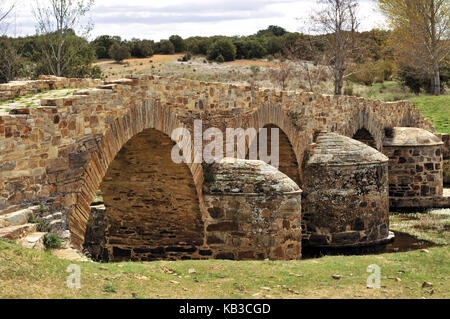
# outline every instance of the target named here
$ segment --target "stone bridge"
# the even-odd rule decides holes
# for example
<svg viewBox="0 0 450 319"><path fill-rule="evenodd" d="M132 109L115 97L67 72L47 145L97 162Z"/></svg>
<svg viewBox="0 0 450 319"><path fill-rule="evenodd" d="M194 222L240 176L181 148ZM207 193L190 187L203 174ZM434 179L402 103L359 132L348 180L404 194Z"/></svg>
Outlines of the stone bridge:
<svg viewBox="0 0 450 319"><path fill-rule="evenodd" d="M193 133L194 120L202 119L204 128L216 127L225 132L226 128L255 128L276 127L280 129L280 170L292 179L300 188L304 187L303 175L305 155L318 132L332 132L361 141L383 152L387 136L397 127L418 128L433 132L433 127L411 103L404 101L389 103L345 96L331 96L300 92L290 92L218 83L208 83L175 78L165 78L153 76L138 76L112 82L51 78L18 84L0 85L0 95L3 99L37 92L43 88L76 87L87 88L71 95L58 98L43 99L39 108L18 108L0 115L0 208L4 214L28 205L43 203L49 210L62 212L63 227L70 229L72 246L82 249L88 224L92 217L92 204L100 188L111 219L118 221L108 226L108 231L118 235L110 240L119 242L128 236L127 243L132 246L135 233L151 238L168 236L172 241L201 245L215 241L206 235L207 229L214 225L214 216L204 197L205 166L198 164L173 164L170 155L175 142L170 139L175 128L186 128ZM414 204L403 206L420 206L420 197L431 198L429 205L433 206L442 195L442 153L438 153L436 165L432 167L441 177L437 177L430 193L411 194ZM208 248L195 251L196 257L209 256ZM136 230L125 229L124 220L132 223ZM130 256L117 247L117 255ZM142 215L151 216L143 223Z"/></svg>

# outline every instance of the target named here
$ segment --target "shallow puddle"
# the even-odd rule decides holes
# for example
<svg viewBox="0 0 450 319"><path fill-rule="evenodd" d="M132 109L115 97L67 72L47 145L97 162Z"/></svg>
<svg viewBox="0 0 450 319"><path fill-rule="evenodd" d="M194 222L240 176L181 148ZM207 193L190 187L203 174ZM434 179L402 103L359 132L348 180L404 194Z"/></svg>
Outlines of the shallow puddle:
<svg viewBox="0 0 450 319"><path fill-rule="evenodd" d="M357 255L371 255L401 252L406 252L440 246L428 241L420 240L415 237L405 233L395 232L395 237L394 241L388 244L366 247L344 248L309 248L305 247L303 250L303 259L318 258L326 256L331 256L342 255L346 256Z"/></svg>

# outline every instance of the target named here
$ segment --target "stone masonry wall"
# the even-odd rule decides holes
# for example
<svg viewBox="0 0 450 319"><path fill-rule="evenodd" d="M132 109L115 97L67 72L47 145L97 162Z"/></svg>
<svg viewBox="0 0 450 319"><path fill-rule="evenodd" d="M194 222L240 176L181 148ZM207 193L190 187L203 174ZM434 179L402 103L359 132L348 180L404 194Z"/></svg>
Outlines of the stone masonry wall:
<svg viewBox="0 0 450 319"><path fill-rule="evenodd" d="M387 238L389 233L388 167L387 162L383 164L331 167L312 165L305 170L305 197L303 203L304 208L305 238L309 246L355 246L359 244L370 244Z"/></svg>
<svg viewBox="0 0 450 319"><path fill-rule="evenodd" d="M389 157L389 173L390 171L389 182L390 196L400 200L404 199L410 201L416 199L417 203L424 198L437 197L442 196L443 192L442 155L442 145L435 146L391 147L385 146L384 151L385 155ZM391 202L395 206L397 202Z"/></svg>
<svg viewBox="0 0 450 319"><path fill-rule="evenodd" d="M191 128L194 119L203 118L205 126L232 127L250 127L261 128L268 124L274 124L281 128L289 138L300 167L305 147L312 141L314 132L324 128L351 137L361 128L365 128L374 136L378 149L382 148L385 127L410 126L433 130L432 126L410 102L387 103L352 97L325 96L309 93L287 92L265 89L253 90L249 87L149 76L141 76L102 84L97 88L78 92L71 96L42 100L40 108L25 109L22 113L0 116L0 210L12 205L40 201L51 202L54 209L63 209L70 217L72 234L77 247L82 244L86 226L90 213L90 203L115 156L130 138L148 128L154 128L170 136L173 128L184 127ZM192 164L189 168L200 197L200 206L202 210L201 188L203 177L201 166Z"/></svg>
<svg viewBox="0 0 450 319"><path fill-rule="evenodd" d="M102 84L102 80L90 79L86 79L66 78L51 76L40 76L39 80L31 81L15 81L3 84L0 84L0 101L10 100L24 95L35 94L45 91L64 88L91 88Z"/></svg>
<svg viewBox="0 0 450 319"><path fill-rule="evenodd" d="M104 235L106 239L105 248L108 252L108 261L136 260L140 261L201 258L199 251L204 241L204 227L195 185L188 167L184 164L175 164L171 159L171 151L174 144L170 139L162 133L150 128L135 136L124 146L110 166L101 186L102 193L107 211L106 219L108 226Z"/></svg>

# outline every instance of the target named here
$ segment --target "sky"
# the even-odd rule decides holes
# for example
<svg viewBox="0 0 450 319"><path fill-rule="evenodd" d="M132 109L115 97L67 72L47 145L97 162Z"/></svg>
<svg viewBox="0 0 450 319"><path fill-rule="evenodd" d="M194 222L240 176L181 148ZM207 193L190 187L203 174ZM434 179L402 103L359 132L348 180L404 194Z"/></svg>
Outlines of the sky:
<svg viewBox="0 0 450 319"><path fill-rule="evenodd" d="M233 35L250 35L271 25L278 25L292 32L297 31L307 31L306 19L317 6L315 0L186 0L96 0L94 7L87 15L94 25L90 38L105 34L120 36L124 39L138 38L155 40L168 39L170 35L177 34L185 38L192 36ZM35 21L33 13L33 8L36 0L15 0L19 2L14 14L9 17L8 34L12 36L21 36L35 33ZM377 12L374 0L359 0L360 6L359 13L361 24L361 30L369 30L375 27L384 28L382 16Z"/></svg>

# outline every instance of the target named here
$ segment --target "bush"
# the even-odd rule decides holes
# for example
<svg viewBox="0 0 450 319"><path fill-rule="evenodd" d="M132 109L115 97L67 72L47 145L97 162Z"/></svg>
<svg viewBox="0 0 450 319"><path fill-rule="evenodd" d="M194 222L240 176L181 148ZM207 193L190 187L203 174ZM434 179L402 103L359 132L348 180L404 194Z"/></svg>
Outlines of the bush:
<svg viewBox="0 0 450 319"><path fill-rule="evenodd" d="M408 66L401 66L398 72L398 76L401 82L406 86L411 89L411 91L418 95L422 89L429 93L433 93L432 80L428 77L423 75L423 74L412 67ZM448 82L450 78L449 76L450 72L449 68L442 67L440 71L441 87L441 92L445 92L445 86Z"/></svg>
<svg viewBox="0 0 450 319"><path fill-rule="evenodd" d="M379 83L384 81L384 75L385 73L381 63L375 63L372 61L368 61L361 64L354 65L348 69L352 74L348 78L350 81L361 84L366 85L371 85L375 83Z"/></svg>
<svg viewBox="0 0 450 319"><path fill-rule="evenodd" d="M129 59L131 56L130 50L128 46L127 45L115 43L110 49L109 54L113 60L114 59L117 62L121 62L126 59Z"/></svg>
<svg viewBox="0 0 450 319"><path fill-rule="evenodd" d="M224 63L225 61L224 57L221 55L220 55L216 58L216 62L220 63Z"/></svg>
<svg viewBox="0 0 450 319"><path fill-rule="evenodd" d="M153 41L145 40L136 40L131 43L131 54L133 57L140 58L147 58L153 56Z"/></svg>
<svg viewBox="0 0 450 319"><path fill-rule="evenodd" d="M161 53L166 54L174 54L175 52L175 48L172 42L171 42L167 40L162 40L160 43L160 49Z"/></svg>
<svg viewBox="0 0 450 319"><path fill-rule="evenodd" d="M44 243L46 248L49 249L56 249L61 247L61 241L58 235L54 233L50 233L45 236L45 238Z"/></svg>
<svg viewBox="0 0 450 319"><path fill-rule="evenodd" d="M95 49L97 58L100 59L106 59L111 58L109 54L109 51L112 46L116 43L120 43L122 42L120 37L116 36L113 36L103 35L98 37L91 43Z"/></svg>
<svg viewBox="0 0 450 319"><path fill-rule="evenodd" d="M185 62L190 61L192 58L192 53L188 52L183 56L182 61Z"/></svg>
<svg viewBox="0 0 450 319"><path fill-rule="evenodd" d="M208 55L207 56L208 60L214 60L218 61L223 59L223 61L221 62L228 61L232 61L235 59L236 55L236 47L232 42L231 40L227 39L219 39L214 43L208 51Z"/></svg>
<svg viewBox="0 0 450 319"><path fill-rule="evenodd" d="M175 53L180 53L185 51L185 43L183 39L180 36L176 35L172 35L169 39L169 41L173 44Z"/></svg>

